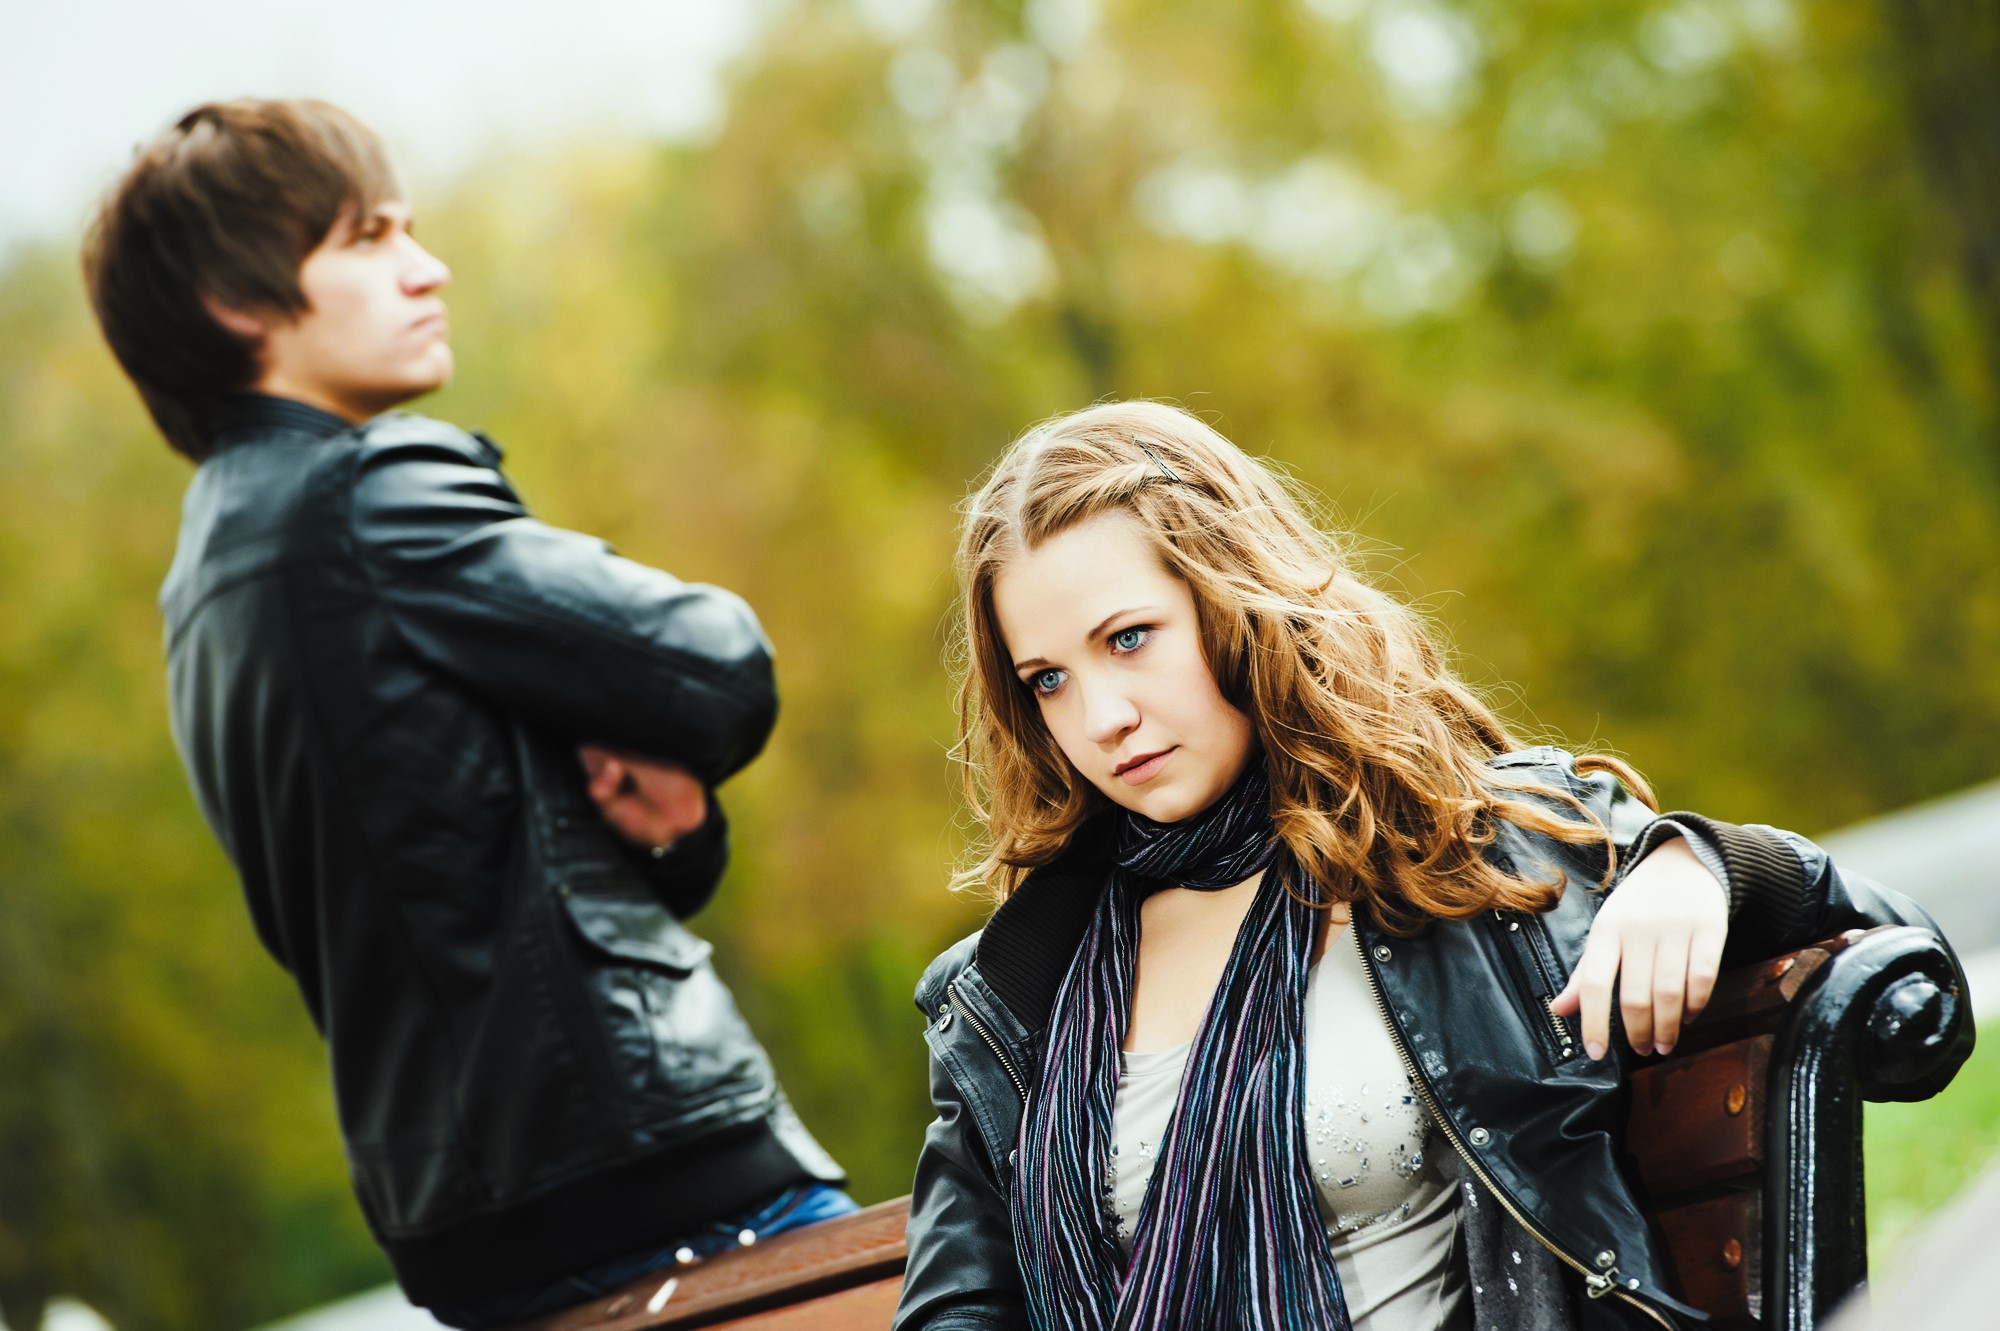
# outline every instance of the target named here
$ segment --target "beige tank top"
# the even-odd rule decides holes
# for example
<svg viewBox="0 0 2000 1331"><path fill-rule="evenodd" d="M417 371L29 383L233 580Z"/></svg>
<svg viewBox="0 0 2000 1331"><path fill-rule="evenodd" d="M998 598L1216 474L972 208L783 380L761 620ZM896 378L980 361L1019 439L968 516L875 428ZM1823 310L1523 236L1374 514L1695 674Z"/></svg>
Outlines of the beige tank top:
<svg viewBox="0 0 2000 1331"><path fill-rule="evenodd" d="M1471 1331L1471 1304L1458 1224L1457 1158L1433 1127L1373 999L1351 938L1337 934L1309 977L1305 1022L1307 1145L1321 1219L1327 1226L1353 1331ZM1105 1199L1121 1247L1129 1256L1134 1226L1180 1089L1190 1045L1123 1054Z"/></svg>

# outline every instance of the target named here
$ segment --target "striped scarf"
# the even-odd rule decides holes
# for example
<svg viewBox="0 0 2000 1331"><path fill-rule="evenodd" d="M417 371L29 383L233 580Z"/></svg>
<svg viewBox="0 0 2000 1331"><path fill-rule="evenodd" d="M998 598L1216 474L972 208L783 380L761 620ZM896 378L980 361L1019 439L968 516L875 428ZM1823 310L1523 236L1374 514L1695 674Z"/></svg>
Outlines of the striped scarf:
<svg viewBox="0 0 2000 1331"><path fill-rule="evenodd" d="M1262 762L1253 760L1244 777L1207 811L1167 826L1128 813L1121 832L1118 863L1053 1008L1039 1090L1023 1116L1012 1213L1015 1244L1031 1322L1036 1331L1350 1329L1334 1260L1315 1201L1304 1135L1303 1012L1316 913L1286 891ZM1109 1215L1107 1167L1120 1066L1134 980L1141 900L1169 884L1213 891L1265 871L1189 1055L1187 1072L1137 1220L1129 1265L1121 1257Z"/></svg>

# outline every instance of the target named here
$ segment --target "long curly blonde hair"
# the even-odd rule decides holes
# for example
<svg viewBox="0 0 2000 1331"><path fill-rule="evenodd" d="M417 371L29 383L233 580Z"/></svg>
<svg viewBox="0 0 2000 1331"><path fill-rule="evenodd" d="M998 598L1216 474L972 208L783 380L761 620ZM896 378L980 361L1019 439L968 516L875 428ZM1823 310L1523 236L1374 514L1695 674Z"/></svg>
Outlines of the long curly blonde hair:
<svg viewBox="0 0 2000 1331"><path fill-rule="evenodd" d="M1013 556L1100 514L1119 510L1138 519L1164 567L1192 590L1204 655L1224 698L1250 718L1269 769L1276 829L1321 902L1352 900L1391 933L1412 934L1433 919L1460 919L1491 909L1535 911L1553 904L1561 884L1518 878L1481 856L1501 820L1571 843L1610 842L1609 832L1571 794L1492 769L1486 759L1519 747L1496 716L1449 669L1428 628L1412 609L1364 581L1352 557L1353 540L1313 522L1311 501L1193 415L1160 402L1132 401L1097 405L1043 424L1014 442L963 508L957 563L961 591L959 748L967 800L987 835L976 860L954 882L1005 899L1030 869L1055 859L1088 817L1109 803L1064 757L1014 670L992 606L995 580ZM1578 758L1579 770L1610 770L1651 805L1645 783L1617 758Z"/></svg>

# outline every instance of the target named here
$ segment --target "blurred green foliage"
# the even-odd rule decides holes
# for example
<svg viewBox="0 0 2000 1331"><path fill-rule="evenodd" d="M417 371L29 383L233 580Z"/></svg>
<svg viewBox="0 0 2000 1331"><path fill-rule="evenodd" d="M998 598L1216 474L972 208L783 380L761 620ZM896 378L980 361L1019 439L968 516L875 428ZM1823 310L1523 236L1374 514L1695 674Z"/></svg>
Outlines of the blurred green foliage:
<svg viewBox="0 0 2000 1331"><path fill-rule="evenodd" d="M2000 1049L1990 1040L1978 1046L1950 1085L1930 1102L1870 1104L1865 1110L1864 1149L1867 1186L1869 1263L1874 1274L1893 1269L1909 1243L1920 1238L1920 1224L1978 1176L1982 1161L1991 1163L2000 1147Z"/></svg>
<svg viewBox="0 0 2000 1331"><path fill-rule="evenodd" d="M1992 94L1995 50L1969 3L1888 8L1796 0L1606 6L1578 0L1281 0L867 4L781 7L712 140L691 146L591 144L532 160L498 160L418 204L426 240L452 264L458 382L423 409L496 434L520 488L546 519L607 535L629 555L748 595L778 644L786 710L770 753L728 790L740 846L726 891L701 923L805 1114L872 1201L903 1192L928 1108L911 988L923 962L982 915L941 885L965 844L944 646L953 504L1004 442L1034 420L1108 395L1174 398L1321 491L1369 543L1378 575L1433 612L1475 680L1525 732L1628 753L1673 803L1816 830L1992 776L2000 713L2000 318L1978 260L1992 177L1953 171L1953 97ZM49 1292L80 1294L130 1330L240 1327L386 1277L347 1192L319 1048L285 976L257 949L230 873L188 798L166 727L155 589L170 557L185 468L161 445L91 329L68 248L17 253L0 292L0 1114L0 1309L20 1324Z"/></svg>

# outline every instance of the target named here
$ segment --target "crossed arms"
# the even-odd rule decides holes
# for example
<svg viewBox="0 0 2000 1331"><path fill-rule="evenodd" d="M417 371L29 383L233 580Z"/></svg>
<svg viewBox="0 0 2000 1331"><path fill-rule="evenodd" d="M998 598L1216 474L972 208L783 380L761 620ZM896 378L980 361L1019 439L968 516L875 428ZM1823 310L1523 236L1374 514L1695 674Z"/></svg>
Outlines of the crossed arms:
<svg viewBox="0 0 2000 1331"><path fill-rule="evenodd" d="M776 694L769 643L748 604L725 590L683 581L618 556L603 541L533 519L499 469L500 451L488 441L427 418L391 416L371 424L351 490L349 538L397 630L422 658L501 710L577 742L585 788L618 834L649 852L655 876L675 877L682 856L663 853L715 822L711 788L756 757L775 722ZM720 855L683 852L720 868Z"/></svg>

